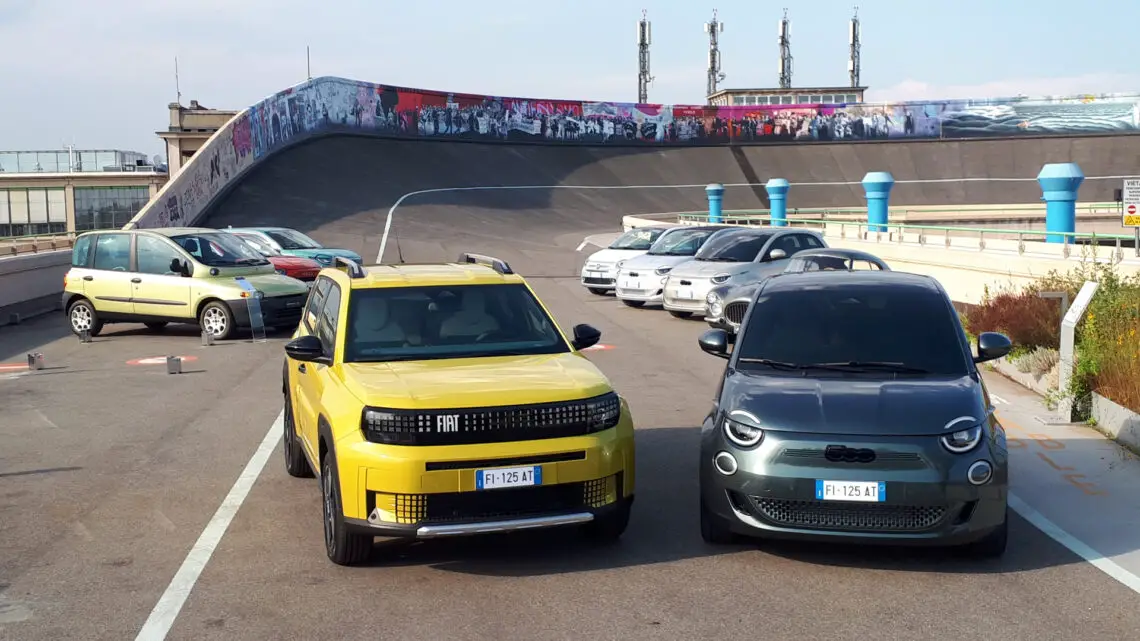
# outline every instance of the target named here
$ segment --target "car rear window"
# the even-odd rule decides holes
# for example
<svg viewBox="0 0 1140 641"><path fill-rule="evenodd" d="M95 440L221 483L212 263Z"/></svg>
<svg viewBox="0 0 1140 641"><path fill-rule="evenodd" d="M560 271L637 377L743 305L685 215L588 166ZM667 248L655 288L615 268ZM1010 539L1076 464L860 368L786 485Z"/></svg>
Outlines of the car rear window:
<svg viewBox="0 0 1140 641"><path fill-rule="evenodd" d="M939 375L958 376L968 373L968 363L957 318L943 296L936 292L910 287L905 288L852 284L841 287L809 288L760 293L736 348L741 358L758 358L802 364L866 361L889 362Z"/></svg>

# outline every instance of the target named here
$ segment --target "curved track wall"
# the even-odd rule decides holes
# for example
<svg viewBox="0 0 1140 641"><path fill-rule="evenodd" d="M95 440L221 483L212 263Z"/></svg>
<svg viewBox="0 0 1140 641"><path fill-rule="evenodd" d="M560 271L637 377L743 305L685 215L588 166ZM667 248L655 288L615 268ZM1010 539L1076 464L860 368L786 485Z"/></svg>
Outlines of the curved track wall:
<svg viewBox="0 0 1140 641"><path fill-rule="evenodd" d="M550 176L545 185L587 174L607 177L605 184L637 184L641 176L656 175L662 183L761 183L775 176L797 183L790 197L791 207L856 206L862 201L861 179L867 171L890 171L899 182L891 199L898 205L998 204L1037 201L1041 195L1033 179L1043 163L1076 161L1090 177L1082 191L1082 200L1110 200L1119 176L1135 174L1140 145L1140 133L1140 95L1023 100L999 99L926 103L736 107L625 104L493 97L407 89L324 76L283 91L243 111L226 124L128 225L148 227L193 224L245 173L272 154L316 136L346 133L401 140L375 144L371 181L385 181L398 174L422 187L536 184L534 175ZM727 204L734 207L765 206L764 191L758 184ZM463 152L458 145L412 146L428 140L476 143ZM348 165L332 151L319 153L328 164ZM531 166L521 175L507 170L529 156ZM384 205L373 190L368 207Z"/></svg>

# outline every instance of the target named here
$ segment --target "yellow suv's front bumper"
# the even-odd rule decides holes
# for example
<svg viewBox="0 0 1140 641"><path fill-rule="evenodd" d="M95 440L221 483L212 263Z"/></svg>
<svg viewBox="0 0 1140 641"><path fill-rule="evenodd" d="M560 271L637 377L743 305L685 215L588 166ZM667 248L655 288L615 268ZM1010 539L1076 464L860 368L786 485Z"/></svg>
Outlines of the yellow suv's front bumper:
<svg viewBox="0 0 1140 641"><path fill-rule="evenodd" d="M346 526L380 536L429 538L585 523L627 506L633 499L635 476L634 433L628 408L623 401L622 418L616 427L589 436L454 446L399 446L368 443L358 431L350 431L334 445ZM477 490L476 470L526 466L541 467L541 485Z"/></svg>

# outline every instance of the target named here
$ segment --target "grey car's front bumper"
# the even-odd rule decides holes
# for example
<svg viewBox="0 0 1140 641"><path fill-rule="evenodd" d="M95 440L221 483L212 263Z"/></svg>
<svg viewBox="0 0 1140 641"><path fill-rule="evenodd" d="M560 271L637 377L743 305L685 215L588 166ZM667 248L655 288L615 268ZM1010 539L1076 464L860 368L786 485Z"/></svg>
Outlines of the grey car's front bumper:
<svg viewBox="0 0 1140 641"><path fill-rule="evenodd" d="M705 510L731 532L752 537L904 545L958 545L980 540L1004 523L1007 511L1008 477L1007 456L1002 447L990 447L984 440L972 453L951 456L933 437L861 437L773 432L767 432L760 445L741 449L730 442L709 417L703 427L700 466L701 499ZM886 500L879 502L819 500L816 494L816 480L884 482ZM872 463L831 462L825 458L824 449L832 444L877 450L878 458ZM966 471L973 462L984 459L994 466L993 478L978 487L967 480ZM718 470L713 458L720 452L731 452L737 463L737 470L729 476Z"/></svg>

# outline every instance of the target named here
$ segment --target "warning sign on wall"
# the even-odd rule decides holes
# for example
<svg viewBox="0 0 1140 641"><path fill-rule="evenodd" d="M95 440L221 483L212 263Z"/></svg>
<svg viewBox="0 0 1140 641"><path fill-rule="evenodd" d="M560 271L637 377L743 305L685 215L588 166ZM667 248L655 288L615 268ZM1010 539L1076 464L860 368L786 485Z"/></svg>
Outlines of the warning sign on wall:
<svg viewBox="0 0 1140 641"><path fill-rule="evenodd" d="M1140 179L1125 179L1123 182L1123 226L1128 227L1140 227Z"/></svg>

